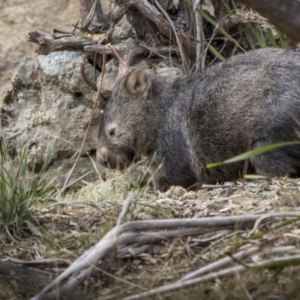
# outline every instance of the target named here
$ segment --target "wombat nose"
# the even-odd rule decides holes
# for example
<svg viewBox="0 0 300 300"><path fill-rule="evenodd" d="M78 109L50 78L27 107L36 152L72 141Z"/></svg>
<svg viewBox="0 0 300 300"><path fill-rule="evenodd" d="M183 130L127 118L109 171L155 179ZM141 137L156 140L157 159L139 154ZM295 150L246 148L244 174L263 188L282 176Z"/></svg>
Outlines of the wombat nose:
<svg viewBox="0 0 300 300"><path fill-rule="evenodd" d="M99 164L107 168L110 168L115 169L116 167L116 160L115 158L106 147L102 147L97 150L97 157L96 157Z"/></svg>
<svg viewBox="0 0 300 300"><path fill-rule="evenodd" d="M101 148L97 150L97 153L96 158L99 164L103 166L108 167L107 160L108 155L108 151L105 147L101 147Z"/></svg>
<svg viewBox="0 0 300 300"><path fill-rule="evenodd" d="M103 166L107 167L107 162L97 151L96 158L98 163Z"/></svg>

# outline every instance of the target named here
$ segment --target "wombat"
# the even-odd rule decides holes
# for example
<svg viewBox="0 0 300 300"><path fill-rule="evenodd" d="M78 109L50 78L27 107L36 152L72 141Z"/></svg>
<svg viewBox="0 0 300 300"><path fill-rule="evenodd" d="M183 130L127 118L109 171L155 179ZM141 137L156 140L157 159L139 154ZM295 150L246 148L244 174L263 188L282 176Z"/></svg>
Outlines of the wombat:
<svg viewBox="0 0 300 300"><path fill-rule="evenodd" d="M131 164L134 160L145 157L151 164L150 168L154 175L154 188L164 191L173 185L179 185L186 188L207 183L239 179L243 173L244 162L223 165L217 168L207 169L206 163L222 161L249 150L280 142L299 140L300 122L300 51L266 48L234 56L226 61L213 65L201 73L182 77L165 77L148 74L141 70L134 70L117 81L104 110L99 129L99 145L97 151L98 161L106 167L122 169ZM300 145L293 145L276 149L250 159L249 170L261 175L272 176L298 176L300 172Z"/></svg>

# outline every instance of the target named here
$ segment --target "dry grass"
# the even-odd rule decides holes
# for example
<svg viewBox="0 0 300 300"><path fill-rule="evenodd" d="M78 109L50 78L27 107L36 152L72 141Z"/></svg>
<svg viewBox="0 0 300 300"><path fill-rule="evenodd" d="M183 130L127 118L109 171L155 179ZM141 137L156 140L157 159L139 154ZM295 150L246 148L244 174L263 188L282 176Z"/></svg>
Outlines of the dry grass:
<svg viewBox="0 0 300 300"><path fill-rule="evenodd" d="M294 252L299 250L299 222L295 221L279 226L283 221L271 225L254 227L246 230L227 231L171 240L154 245L147 251L135 256L133 248L130 252L132 256L122 259L117 257L116 253L112 253L110 259L102 263L100 272L86 281L83 287L92 299L120 299L168 283L174 282L192 271L253 245L269 245L270 249L281 246L295 246ZM52 258L66 259L72 261L99 241L115 224L128 190L112 189L112 180L91 183L77 192L72 192L50 203L46 209L37 207L36 218L38 223L33 224L39 234L29 229L25 230L22 240L8 242L1 247L1 256L30 261ZM142 193L139 188L134 189L135 199L123 221L178 218L202 218L210 216L228 216L292 211L300 213L299 200L300 179L281 178L268 181L259 181L244 183L227 183L220 187L204 188L196 192L189 192L179 187L172 188L165 194L157 194L149 189ZM193 285L162 295L160 299L298 299L299 266L283 266L259 270L248 269L245 273L238 272L228 276ZM16 289L0 275L1 299L9 299L13 294L16 299L32 296L38 292L41 286L30 289ZM263 251L236 262L236 265L246 265L272 257L283 257L291 252L271 254ZM52 267L45 268L51 273L58 274L66 267L56 268ZM75 294L69 299L76 299Z"/></svg>

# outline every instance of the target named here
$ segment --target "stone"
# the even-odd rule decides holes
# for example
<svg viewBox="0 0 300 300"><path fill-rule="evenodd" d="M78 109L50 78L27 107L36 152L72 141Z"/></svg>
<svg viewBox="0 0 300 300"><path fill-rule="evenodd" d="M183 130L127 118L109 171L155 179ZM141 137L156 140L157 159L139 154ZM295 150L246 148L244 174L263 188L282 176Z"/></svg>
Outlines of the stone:
<svg viewBox="0 0 300 300"><path fill-rule="evenodd" d="M95 93L83 80L80 73L80 65L83 57L80 52L53 52L46 56L40 55L33 59L25 59L20 63L14 78L11 96L2 107L4 121L1 134L13 150L19 151L26 142L30 144L29 162L39 165L43 163L51 146L55 140L55 145L52 155L54 160L72 156L81 146L91 115ZM84 152L94 150L97 142L97 134L101 111L97 108L92 120L91 129L84 147ZM91 77L94 73L92 66L86 65L86 72Z"/></svg>

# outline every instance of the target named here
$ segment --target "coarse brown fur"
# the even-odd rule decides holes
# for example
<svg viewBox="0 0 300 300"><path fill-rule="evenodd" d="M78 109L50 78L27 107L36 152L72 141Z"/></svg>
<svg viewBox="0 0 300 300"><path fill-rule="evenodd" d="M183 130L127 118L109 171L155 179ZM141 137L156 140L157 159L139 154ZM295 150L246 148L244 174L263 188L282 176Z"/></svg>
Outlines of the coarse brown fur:
<svg viewBox="0 0 300 300"><path fill-rule="evenodd" d="M150 75L140 70L133 71L118 81L105 108L99 130L99 138L98 157L101 164L115 168L125 168L135 159L145 156L150 162L154 154L151 166L152 172L163 164L155 176L154 182L155 188L164 191L172 185L180 185L187 188L193 185L241 178L244 162L223 165L217 168L209 169L205 167L207 163L222 161L249 150L279 142L300 140L297 133L300 129L300 52L270 48L257 50L236 56L206 69L202 74L183 77L165 77ZM272 176L300 176L300 145L284 147L250 159L250 166L258 174Z"/></svg>

